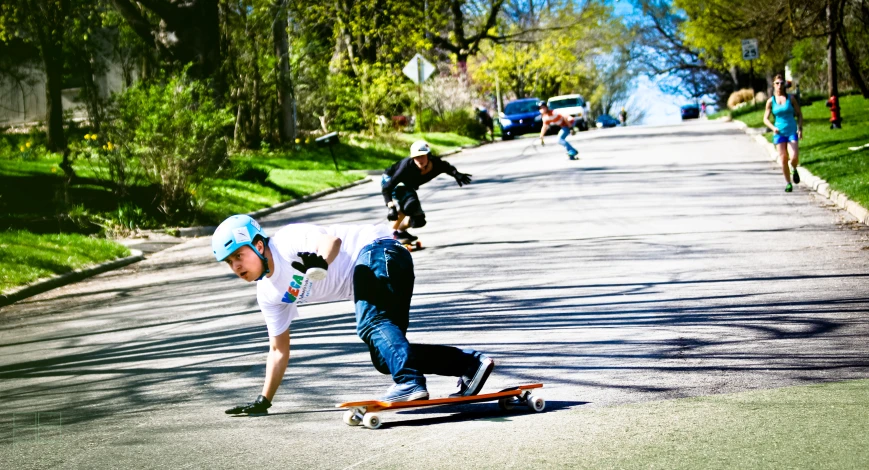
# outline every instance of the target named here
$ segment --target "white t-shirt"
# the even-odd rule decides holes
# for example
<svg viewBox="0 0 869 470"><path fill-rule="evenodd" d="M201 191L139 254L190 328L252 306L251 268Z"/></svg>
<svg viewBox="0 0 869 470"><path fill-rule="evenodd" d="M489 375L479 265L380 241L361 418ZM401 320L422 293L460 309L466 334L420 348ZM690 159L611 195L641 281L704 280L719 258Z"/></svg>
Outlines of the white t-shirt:
<svg viewBox="0 0 869 470"><path fill-rule="evenodd" d="M290 224L281 229L270 238L269 247L273 255L274 269L272 275L257 282L257 300L266 322L269 336L277 336L288 329L292 320L299 316L297 305L307 303L350 299L353 294L352 277L356 259L363 248L378 239L391 237L391 230L384 225L335 225L326 227L309 224ZM313 283L309 296L303 299L297 299L304 274L292 267L291 263L295 261L302 262L296 253L303 252L316 252L318 239L321 234L334 236L342 241L339 253L329 266L325 280Z"/></svg>

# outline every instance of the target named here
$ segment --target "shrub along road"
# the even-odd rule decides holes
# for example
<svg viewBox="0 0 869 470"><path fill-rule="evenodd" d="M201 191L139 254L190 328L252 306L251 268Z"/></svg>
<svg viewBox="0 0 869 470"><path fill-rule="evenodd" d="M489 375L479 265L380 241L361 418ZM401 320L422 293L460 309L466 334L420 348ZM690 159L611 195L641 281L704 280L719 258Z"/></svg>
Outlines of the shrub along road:
<svg viewBox="0 0 869 470"><path fill-rule="evenodd" d="M341 468L666 467L865 467L867 460L866 380L808 388L813 384L868 378L869 234L809 191L781 192L780 174L761 148L730 123L696 122L670 127L614 129L584 133L572 138L583 159L571 163L551 137L544 148L527 139L486 146L451 160L461 171L474 174L474 183L462 189L443 176L420 191L430 225L417 232L428 249L414 254L416 277L410 340L479 348L497 359L485 391L527 382L544 382L547 411L501 413L493 403L388 414L380 431L345 427L333 403L379 395L390 382L371 367L367 350L356 337L350 301L307 306L293 326L291 364L268 418L228 418L222 409L255 398L261 386L268 341L251 286L239 280L211 258L208 239L197 239L161 252L135 266L29 299L0 311L0 394L9 413L0 416L0 467L273 467ZM385 216L376 181L268 217L263 222L269 232L288 222L347 223L382 221ZM453 392L453 378L430 377L429 390L437 396ZM25 426L38 412L45 429Z"/></svg>

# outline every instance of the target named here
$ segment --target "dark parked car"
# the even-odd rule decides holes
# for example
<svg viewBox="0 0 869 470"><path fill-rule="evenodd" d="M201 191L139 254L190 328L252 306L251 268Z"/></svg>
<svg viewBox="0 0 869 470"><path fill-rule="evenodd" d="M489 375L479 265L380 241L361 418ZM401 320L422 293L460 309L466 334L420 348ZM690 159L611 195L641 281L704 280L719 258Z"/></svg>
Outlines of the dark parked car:
<svg viewBox="0 0 869 470"><path fill-rule="evenodd" d="M501 127L503 140L510 140L520 135L531 133L539 133L542 126L539 110L537 104L540 100L536 98L528 98L513 101L507 104L500 116L499 121Z"/></svg>
<svg viewBox="0 0 869 470"><path fill-rule="evenodd" d="M691 119L695 119L699 118L700 112L700 107L696 104L688 104L681 107L681 116L682 120Z"/></svg>
<svg viewBox="0 0 869 470"><path fill-rule="evenodd" d="M618 120L607 114L601 114L596 119L596 127L601 128L617 127L620 123Z"/></svg>

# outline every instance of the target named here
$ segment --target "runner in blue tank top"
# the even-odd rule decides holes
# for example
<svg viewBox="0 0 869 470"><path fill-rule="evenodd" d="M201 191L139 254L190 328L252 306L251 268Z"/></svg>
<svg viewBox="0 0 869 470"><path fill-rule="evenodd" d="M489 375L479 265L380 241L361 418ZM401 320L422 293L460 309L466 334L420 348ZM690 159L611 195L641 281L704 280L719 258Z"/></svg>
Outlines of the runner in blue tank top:
<svg viewBox="0 0 869 470"><path fill-rule="evenodd" d="M791 183L797 184L801 181L797 170L799 150L798 142L802 137L802 131L803 117L797 100L792 96L785 93L786 83L781 75L775 75L773 96L768 100L763 120L766 126L774 132L773 142L779 153L780 161L787 184L784 191L791 192L793 187ZM775 118L775 124L771 123L769 119L771 113ZM789 168L788 153L788 147L790 147L790 166L793 171Z"/></svg>

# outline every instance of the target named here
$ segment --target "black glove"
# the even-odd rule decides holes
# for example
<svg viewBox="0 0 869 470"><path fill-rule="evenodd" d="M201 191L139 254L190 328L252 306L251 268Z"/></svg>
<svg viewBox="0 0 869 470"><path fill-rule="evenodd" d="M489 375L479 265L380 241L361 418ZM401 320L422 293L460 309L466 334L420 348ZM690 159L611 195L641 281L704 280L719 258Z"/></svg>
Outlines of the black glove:
<svg viewBox="0 0 869 470"><path fill-rule="evenodd" d="M398 218L398 212L397 208L393 205L388 207L387 220L392 221L396 221Z"/></svg>
<svg viewBox="0 0 869 470"><path fill-rule="evenodd" d="M471 182L470 174L466 174L460 173L457 172L454 177L457 183L460 187L464 184L470 184Z"/></svg>
<svg viewBox="0 0 869 470"><path fill-rule="evenodd" d="M291 266L295 269L303 273L307 272L308 269L315 267L327 270L328 268L328 264L324 258L316 253L304 252L300 252L296 254L302 259L302 263L296 262L291 263Z"/></svg>
<svg viewBox="0 0 869 470"><path fill-rule="evenodd" d="M272 405L268 399L262 395L259 395L255 401L250 403L239 405L233 408L226 410L225 413L228 414L239 415L237 414L257 415L268 414L268 410Z"/></svg>

